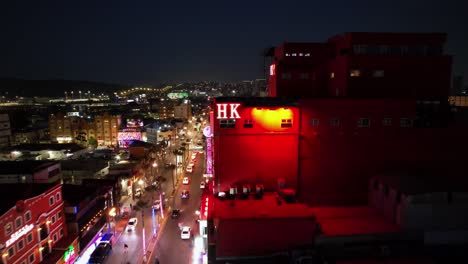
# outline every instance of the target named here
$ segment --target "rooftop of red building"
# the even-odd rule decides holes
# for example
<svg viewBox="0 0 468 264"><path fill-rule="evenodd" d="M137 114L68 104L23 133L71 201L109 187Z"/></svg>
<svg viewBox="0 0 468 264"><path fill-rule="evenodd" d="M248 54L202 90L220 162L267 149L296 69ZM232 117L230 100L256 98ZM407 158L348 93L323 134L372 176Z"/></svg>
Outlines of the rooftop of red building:
<svg viewBox="0 0 468 264"><path fill-rule="evenodd" d="M0 204L0 215L2 215L15 206L19 200L24 200L38 196L59 185L59 183L42 183L40 184L4 184L0 185L0 192L2 195L2 201Z"/></svg>
<svg viewBox="0 0 468 264"><path fill-rule="evenodd" d="M311 210L315 216L317 223L319 223L321 227L321 232L322 236L342 236L365 235L369 235L391 233L396 233L400 231L400 229L397 225L388 222L376 211L372 208L367 206L333 206L331 207L312 207Z"/></svg>
<svg viewBox="0 0 468 264"><path fill-rule="evenodd" d="M215 199L214 203L213 218L230 219L257 218L310 218L314 217L313 209L304 204L296 203L288 204L283 201L279 205L276 194L271 193L263 195L262 199L258 200L254 199L252 195L248 200L242 200L238 199L234 200L225 200Z"/></svg>
<svg viewBox="0 0 468 264"><path fill-rule="evenodd" d="M0 172L0 174L4 175L11 174L19 175L24 174L31 174L35 172L43 169L49 167L58 163L57 161L52 161L30 160L25 160L23 161L2 161L0 162L0 166L2 169Z"/></svg>

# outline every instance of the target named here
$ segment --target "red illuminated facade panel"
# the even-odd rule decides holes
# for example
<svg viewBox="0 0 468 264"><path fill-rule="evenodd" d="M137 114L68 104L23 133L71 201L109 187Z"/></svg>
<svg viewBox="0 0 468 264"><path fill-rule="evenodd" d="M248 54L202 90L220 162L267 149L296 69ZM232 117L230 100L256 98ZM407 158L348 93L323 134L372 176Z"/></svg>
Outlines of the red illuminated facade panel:
<svg viewBox="0 0 468 264"><path fill-rule="evenodd" d="M55 244L68 235L63 210L63 205L61 184L52 184L18 185L14 184L2 186L2 193L10 195L4 205L11 201L11 208L4 210L0 218L0 224L2 227L0 234L1 253L2 263L39 263L43 261L50 255ZM74 248L74 252L69 251L67 255L69 261L73 261L74 256L77 256L78 248ZM15 203L11 197L15 196L14 192L19 199Z"/></svg>
<svg viewBox="0 0 468 264"><path fill-rule="evenodd" d="M372 98L424 98L437 100L448 96L450 84L452 57L443 53L444 45L447 38L446 34L432 33L347 33L330 38L326 43L285 43L275 48L275 58L269 80L269 94L274 97L279 96L315 97L322 96Z"/></svg>
<svg viewBox="0 0 468 264"><path fill-rule="evenodd" d="M226 101L222 98L216 98L214 105L214 130L213 141L215 152L214 158L215 184L215 192L228 191L230 187L235 186L239 188L244 184L249 184L253 187L257 184L263 184L266 191L277 190L279 181L285 181L288 186L297 188L299 132L299 108L290 101L278 104L269 98L265 98L265 104L252 105L246 98L237 100L229 97ZM231 106L235 104L235 114L231 116ZM222 110L227 109L227 114Z"/></svg>

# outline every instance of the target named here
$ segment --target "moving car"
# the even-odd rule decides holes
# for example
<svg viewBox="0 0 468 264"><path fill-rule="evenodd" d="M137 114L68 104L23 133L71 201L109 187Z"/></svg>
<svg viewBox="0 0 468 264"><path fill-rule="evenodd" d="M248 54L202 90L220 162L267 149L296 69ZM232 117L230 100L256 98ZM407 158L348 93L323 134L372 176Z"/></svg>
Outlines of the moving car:
<svg viewBox="0 0 468 264"><path fill-rule="evenodd" d="M156 200L153 202L152 209L155 210L159 210L161 205L160 200Z"/></svg>
<svg viewBox="0 0 468 264"><path fill-rule="evenodd" d="M183 190L181 194L181 198L184 199L188 199L189 197L189 191L187 190Z"/></svg>
<svg viewBox="0 0 468 264"><path fill-rule="evenodd" d="M138 221L137 222L137 218L130 218L128 223L127 226L127 232L135 231L136 226Z"/></svg>
<svg viewBox="0 0 468 264"><path fill-rule="evenodd" d="M189 178L188 177L184 177L182 182L184 185L188 185L189 183Z"/></svg>
<svg viewBox="0 0 468 264"><path fill-rule="evenodd" d="M190 227L186 226L184 226L181 231L181 239L186 240L186 239L190 239L191 235L191 231Z"/></svg>
<svg viewBox="0 0 468 264"><path fill-rule="evenodd" d="M173 209L171 215L173 219L174 217L174 219L179 217L180 215L180 210L178 209Z"/></svg>
<svg viewBox="0 0 468 264"><path fill-rule="evenodd" d="M186 172L191 173L193 172L193 167L191 166L187 166L186 171Z"/></svg>
<svg viewBox="0 0 468 264"><path fill-rule="evenodd" d="M204 189L205 187L205 182L202 181L200 184L200 189Z"/></svg>

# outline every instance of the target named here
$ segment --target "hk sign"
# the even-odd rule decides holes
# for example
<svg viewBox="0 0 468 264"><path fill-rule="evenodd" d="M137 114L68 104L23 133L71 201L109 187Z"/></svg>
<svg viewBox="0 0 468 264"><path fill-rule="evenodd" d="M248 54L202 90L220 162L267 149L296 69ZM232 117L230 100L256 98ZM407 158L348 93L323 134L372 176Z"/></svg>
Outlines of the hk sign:
<svg viewBox="0 0 468 264"><path fill-rule="evenodd" d="M241 105L238 103L224 103L222 104L216 104L217 106L217 119L240 119L240 116L237 109Z"/></svg>

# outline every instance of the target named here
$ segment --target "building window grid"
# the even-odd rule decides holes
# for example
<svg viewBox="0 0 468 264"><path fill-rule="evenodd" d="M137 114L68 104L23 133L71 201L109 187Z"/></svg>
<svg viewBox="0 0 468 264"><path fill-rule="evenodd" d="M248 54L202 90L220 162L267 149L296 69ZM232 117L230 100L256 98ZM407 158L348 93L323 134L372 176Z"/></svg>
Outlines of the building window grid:
<svg viewBox="0 0 468 264"><path fill-rule="evenodd" d="M24 241L24 239L22 238L20 239L19 240L17 244L18 250L18 251L22 250L25 246Z"/></svg>
<svg viewBox="0 0 468 264"><path fill-rule="evenodd" d="M62 212L58 212L57 214L57 218L60 219L62 218Z"/></svg>
<svg viewBox="0 0 468 264"><path fill-rule="evenodd" d="M359 118L358 123L357 121L357 126L361 128L369 128L371 122L369 118Z"/></svg>
<svg viewBox="0 0 468 264"><path fill-rule="evenodd" d="M313 126L319 126L319 119L314 119L316 118L310 120L310 125Z"/></svg>
<svg viewBox="0 0 468 264"><path fill-rule="evenodd" d="M403 117L405 118L400 118L400 127L402 127L407 128L412 126L411 120L408 118Z"/></svg>
<svg viewBox="0 0 468 264"><path fill-rule="evenodd" d="M35 259L34 253L30 255L29 258L29 263L34 263Z"/></svg>
<svg viewBox="0 0 468 264"><path fill-rule="evenodd" d="M54 200L54 196L51 196L49 199L49 205L53 205L55 201Z"/></svg>
<svg viewBox="0 0 468 264"><path fill-rule="evenodd" d="M244 120L244 128L253 128L253 122L254 121L248 119Z"/></svg>
<svg viewBox="0 0 468 264"><path fill-rule="evenodd" d="M33 240L33 236L32 232L28 234L26 238L27 244L31 243Z"/></svg>
<svg viewBox="0 0 468 264"><path fill-rule="evenodd" d="M222 119L224 120L220 120L220 128L235 128L236 122L236 120L234 119Z"/></svg>
<svg viewBox="0 0 468 264"><path fill-rule="evenodd" d="M55 215L51 217L51 221L53 225L56 221L56 219Z"/></svg>
<svg viewBox="0 0 468 264"><path fill-rule="evenodd" d="M331 127L339 127L340 125L340 119L338 118L332 118L329 123Z"/></svg>
<svg viewBox="0 0 468 264"><path fill-rule="evenodd" d="M8 251L8 257L9 259L13 257L15 254L15 247L13 246L9 248Z"/></svg>
<svg viewBox="0 0 468 264"><path fill-rule="evenodd" d="M56 201L60 201L61 197L61 195L62 194L58 193L56 195Z"/></svg>
<svg viewBox="0 0 468 264"><path fill-rule="evenodd" d="M18 229L22 226L23 222L22 224L22 218L23 217L19 216L15 219L15 228Z"/></svg>
<svg viewBox="0 0 468 264"><path fill-rule="evenodd" d="M386 118L383 118L382 125L385 126L392 126L392 118L388 117L384 117Z"/></svg>
<svg viewBox="0 0 468 264"><path fill-rule="evenodd" d="M282 119L281 122L281 128L285 128L292 127L292 120L290 119Z"/></svg>

